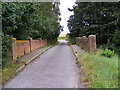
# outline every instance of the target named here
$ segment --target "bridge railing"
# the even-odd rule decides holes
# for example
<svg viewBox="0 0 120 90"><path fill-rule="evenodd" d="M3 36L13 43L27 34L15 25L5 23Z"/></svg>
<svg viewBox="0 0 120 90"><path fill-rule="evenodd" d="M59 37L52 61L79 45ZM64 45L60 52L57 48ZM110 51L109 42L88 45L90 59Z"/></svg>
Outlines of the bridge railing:
<svg viewBox="0 0 120 90"><path fill-rule="evenodd" d="M82 48L87 51L95 53L96 51L96 35L89 35L88 38L86 36L78 37L76 39L77 44Z"/></svg>
<svg viewBox="0 0 120 90"><path fill-rule="evenodd" d="M18 58L19 57L29 53L33 51L34 51L34 50L47 45L47 40L41 40L43 39L35 40L34 41L31 37L29 40L16 40L16 38L12 38L12 56L13 60Z"/></svg>

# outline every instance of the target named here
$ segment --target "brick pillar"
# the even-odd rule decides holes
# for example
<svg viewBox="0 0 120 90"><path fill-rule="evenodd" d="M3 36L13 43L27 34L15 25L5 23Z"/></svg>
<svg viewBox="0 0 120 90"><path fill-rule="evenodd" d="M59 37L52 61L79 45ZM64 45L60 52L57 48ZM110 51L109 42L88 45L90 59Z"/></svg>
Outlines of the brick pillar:
<svg viewBox="0 0 120 90"><path fill-rule="evenodd" d="M81 43L81 37L78 37L78 42Z"/></svg>
<svg viewBox="0 0 120 90"><path fill-rule="evenodd" d="M81 48L81 37L78 37L78 43L80 46Z"/></svg>
<svg viewBox="0 0 120 90"><path fill-rule="evenodd" d="M30 50L31 53L32 51L32 38L29 38Z"/></svg>
<svg viewBox="0 0 120 90"><path fill-rule="evenodd" d="M89 41L87 37L85 38L84 39L84 47L86 51L89 51L89 47L88 49L89 46L88 43Z"/></svg>
<svg viewBox="0 0 120 90"><path fill-rule="evenodd" d="M87 37L85 36L83 36L82 39L82 48L85 49L85 41Z"/></svg>
<svg viewBox="0 0 120 90"><path fill-rule="evenodd" d="M39 42L39 49L41 46L41 44L40 46L41 42L40 38L38 38Z"/></svg>
<svg viewBox="0 0 120 90"><path fill-rule="evenodd" d="M41 39L41 47L43 47L43 39Z"/></svg>
<svg viewBox="0 0 120 90"><path fill-rule="evenodd" d="M40 47L42 47L42 39L41 38L37 39L40 41Z"/></svg>
<svg viewBox="0 0 120 90"><path fill-rule="evenodd" d="M13 60L17 59L16 46L16 38L12 38L12 58Z"/></svg>
<svg viewBox="0 0 120 90"><path fill-rule="evenodd" d="M43 40L43 48L45 45L45 40Z"/></svg>
<svg viewBox="0 0 120 90"><path fill-rule="evenodd" d="M78 41L78 37L76 37L76 43L79 44Z"/></svg>
<svg viewBox="0 0 120 90"><path fill-rule="evenodd" d="M45 40L45 46L47 46L47 40Z"/></svg>
<svg viewBox="0 0 120 90"><path fill-rule="evenodd" d="M95 53L96 51L96 35L89 35L88 39L89 37L89 51Z"/></svg>
<svg viewBox="0 0 120 90"><path fill-rule="evenodd" d="M81 37L80 45L83 50L83 38Z"/></svg>

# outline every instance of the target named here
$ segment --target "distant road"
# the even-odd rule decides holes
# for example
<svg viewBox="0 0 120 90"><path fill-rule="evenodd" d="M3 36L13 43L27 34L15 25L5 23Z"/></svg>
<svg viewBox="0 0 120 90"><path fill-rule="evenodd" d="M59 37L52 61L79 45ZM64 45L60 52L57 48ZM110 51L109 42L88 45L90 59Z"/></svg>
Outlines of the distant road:
<svg viewBox="0 0 120 90"><path fill-rule="evenodd" d="M64 40L59 40L60 44L57 45L47 51L34 60L33 62L28 65L27 66L22 72L15 77L15 78L5 85L5 88L76 88L81 87L80 84L80 76L78 67L77 67L75 58L71 49L68 45L66 41Z"/></svg>

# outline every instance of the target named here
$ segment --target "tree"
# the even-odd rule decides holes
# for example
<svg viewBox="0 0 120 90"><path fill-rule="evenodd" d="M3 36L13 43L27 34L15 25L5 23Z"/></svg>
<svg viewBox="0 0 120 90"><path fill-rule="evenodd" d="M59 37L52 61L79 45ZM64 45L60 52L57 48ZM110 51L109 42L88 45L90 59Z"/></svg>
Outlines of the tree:
<svg viewBox="0 0 120 90"><path fill-rule="evenodd" d="M77 2L73 9L69 9L69 11L73 11L74 13L74 15L71 15L68 21L68 25L70 32L70 36L73 37L83 36L83 35L87 36L91 34L93 34L97 35L97 41L98 45L106 44L111 43L115 45L115 46L119 46L120 44L119 37L118 35L120 34L119 29L120 31L119 19L120 21L120 2L85 2Z"/></svg>
<svg viewBox="0 0 120 90"><path fill-rule="evenodd" d="M58 8L59 3L51 2L2 2L2 28L3 32L2 37L2 49L3 63L3 67L5 66L8 61L9 63L10 58L9 54L10 56L11 50L10 52L11 47L10 44L11 46L10 38L14 37L14 38L22 40L27 39L30 37L32 37L34 39L40 38L45 39L50 43L55 43L59 34L60 30L60 21L59 14L60 16L59 6Z"/></svg>

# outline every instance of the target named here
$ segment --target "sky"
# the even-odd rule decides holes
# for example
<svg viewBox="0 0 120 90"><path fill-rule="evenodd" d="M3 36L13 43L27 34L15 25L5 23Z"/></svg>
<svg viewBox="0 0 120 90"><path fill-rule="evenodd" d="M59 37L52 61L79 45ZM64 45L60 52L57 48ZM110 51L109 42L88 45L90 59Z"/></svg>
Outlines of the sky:
<svg viewBox="0 0 120 90"><path fill-rule="evenodd" d="M65 30L61 32L61 34L65 34L69 33L69 31L67 25L67 20L70 18L68 17L74 13L72 11L71 13L68 9L68 8L72 8L73 6L74 4L75 6L75 0L60 0L60 5L59 6L61 14L61 16L60 16L62 20L61 20L60 24L64 27L63 30Z"/></svg>

